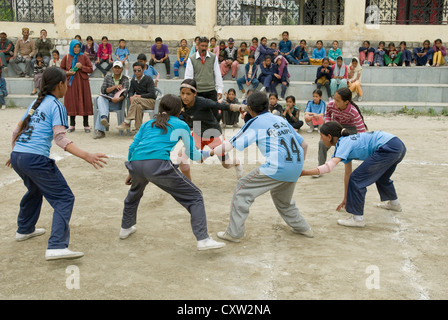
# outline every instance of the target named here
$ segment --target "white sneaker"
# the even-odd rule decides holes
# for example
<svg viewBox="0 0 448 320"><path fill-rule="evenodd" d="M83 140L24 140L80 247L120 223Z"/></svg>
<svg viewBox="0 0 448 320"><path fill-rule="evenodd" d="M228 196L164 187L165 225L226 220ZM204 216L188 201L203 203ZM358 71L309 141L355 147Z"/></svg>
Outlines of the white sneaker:
<svg viewBox="0 0 448 320"><path fill-rule="evenodd" d="M236 174L238 179L241 179L243 177L244 173L244 171L242 163L238 164L240 165L235 166Z"/></svg>
<svg viewBox="0 0 448 320"><path fill-rule="evenodd" d="M317 175L312 175L312 178L319 178L322 176L319 174Z"/></svg>
<svg viewBox="0 0 448 320"><path fill-rule="evenodd" d="M294 233L300 234L305 236L306 237L310 238L314 238L314 233L312 229L311 228L303 232L300 232L296 230L292 229Z"/></svg>
<svg viewBox="0 0 448 320"><path fill-rule="evenodd" d="M122 240L127 238L132 234L136 232L136 227L134 226L131 227L126 229L121 228L119 236L120 240L121 238Z"/></svg>
<svg viewBox="0 0 448 320"><path fill-rule="evenodd" d="M197 243L197 249L201 251L213 249L218 249L224 247L225 247L226 244L221 242L218 242L214 240L209 236L208 238L201 240L200 239Z"/></svg>
<svg viewBox="0 0 448 320"><path fill-rule="evenodd" d="M402 208L400 204L396 205L392 205L389 200L378 204L377 207L388 210L400 212L402 211Z"/></svg>
<svg viewBox="0 0 448 320"><path fill-rule="evenodd" d="M261 92L265 92L266 91L266 87L262 87L260 91Z"/></svg>
<svg viewBox="0 0 448 320"><path fill-rule="evenodd" d="M218 238L232 242L239 243L241 240L237 238L235 238L230 235L225 231L223 232L218 232L217 234Z"/></svg>
<svg viewBox="0 0 448 320"><path fill-rule="evenodd" d="M314 132L314 128L309 128L307 131L307 133L313 133Z"/></svg>
<svg viewBox="0 0 448 320"><path fill-rule="evenodd" d="M365 227L365 225L366 225L364 220L355 220L355 219L354 215L352 215L347 219L340 219L337 221L339 225L350 227Z"/></svg>
<svg viewBox="0 0 448 320"><path fill-rule="evenodd" d="M45 234L46 230L42 228L43 229L34 229L36 230L32 233L28 234L20 234L16 232L16 241L22 241L27 240L31 238Z"/></svg>
<svg viewBox="0 0 448 320"><path fill-rule="evenodd" d="M45 258L47 261L63 259L75 259L80 258L84 256L84 252L74 252L70 250L67 248L63 249L47 249L46 251Z"/></svg>
<svg viewBox="0 0 448 320"><path fill-rule="evenodd" d="M4 110L6 109L6 105L2 105L1 109Z"/></svg>
<svg viewBox="0 0 448 320"><path fill-rule="evenodd" d="M247 96L247 93L244 93L242 96L242 100L245 100Z"/></svg>

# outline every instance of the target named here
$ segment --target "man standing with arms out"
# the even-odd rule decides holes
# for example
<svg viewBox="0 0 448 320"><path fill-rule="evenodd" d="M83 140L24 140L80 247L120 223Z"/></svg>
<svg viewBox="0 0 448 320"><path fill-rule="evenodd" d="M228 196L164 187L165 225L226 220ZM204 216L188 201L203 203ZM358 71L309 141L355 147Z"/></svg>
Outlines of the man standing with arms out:
<svg viewBox="0 0 448 320"><path fill-rule="evenodd" d="M185 79L194 79L197 84L197 95L216 101L221 100L224 86L218 59L215 54L208 51L208 47L209 41L207 37L201 37L199 40L199 50L194 55L190 56L185 72ZM216 111L213 113L219 122L222 116Z"/></svg>
<svg viewBox="0 0 448 320"><path fill-rule="evenodd" d="M33 71L33 67L32 60L36 54L35 41L28 37L30 33L28 28L23 28L22 33L23 39L18 39L15 47L14 54L10 61L11 68L15 71L15 73L21 77L31 77ZM24 73L18 65L18 63L26 63L25 71Z"/></svg>
<svg viewBox="0 0 448 320"><path fill-rule="evenodd" d="M94 139L100 139L105 137L105 132L109 125L108 119L110 111L121 110L123 101L126 97L129 87L129 80L127 76L123 75L123 65L121 61L115 61L112 69L114 74L107 74L104 79L101 89L101 94L97 99L97 105L98 111L97 118L95 122L95 130L97 130ZM114 96L121 91L120 95L116 97Z"/></svg>

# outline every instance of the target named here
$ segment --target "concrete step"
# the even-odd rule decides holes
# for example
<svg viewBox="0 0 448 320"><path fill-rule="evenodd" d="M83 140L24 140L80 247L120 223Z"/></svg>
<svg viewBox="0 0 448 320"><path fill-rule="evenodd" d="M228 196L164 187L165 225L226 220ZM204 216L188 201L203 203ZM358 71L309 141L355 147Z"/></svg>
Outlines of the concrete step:
<svg viewBox="0 0 448 320"><path fill-rule="evenodd" d="M363 83L364 99L367 101L406 101L440 103L448 103L448 83L440 84L417 84L419 83L406 84L402 83L398 84L386 83ZM306 100L311 99L312 93L317 87L312 81L292 81L285 94L294 96L299 100ZM10 95L14 95L25 96L30 94L33 88L33 81L29 78L9 78L7 81L7 88ZM182 79L177 79L167 80L163 79L159 81L158 86L164 93L179 94L179 89ZM103 78L90 78L90 85L92 94L99 94L103 82ZM233 87L237 92L237 97L241 97L241 93L238 89L236 82L231 80L223 80L225 91ZM323 88L323 97L326 101L328 97L325 88ZM279 93L281 89L279 85L276 89ZM36 97L30 96L31 100ZM261 85L257 88L261 90Z"/></svg>
<svg viewBox="0 0 448 320"><path fill-rule="evenodd" d="M368 101L364 100L361 102L357 102L355 98L355 103L364 111L380 113L395 112L403 111L404 107L408 110L414 110L417 112L428 112L431 108L435 113L440 113L448 108L448 103L403 101ZM6 97L7 107L17 107L25 109L36 99L28 95L21 95L13 94ZM303 112L309 100L303 99L299 100L296 100L296 104L300 109ZM99 95L92 95L92 99L94 99ZM280 104L284 105L285 101L279 101ZM63 103L63 99L59 100ZM302 118L303 114L299 117Z"/></svg>
<svg viewBox="0 0 448 320"><path fill-rule="evenodd" d="M402 83L411 84L417 83L424 84L431 84L448 83L448 66L435 68L436 67L371 67L363 66L362 83L387 83L398 84ZM291 76L290 81L315 81L318 66L307 66L289 65L288 70ZM166 74L165 65L156 63L155 68L160 74L160 79L166 79ZM7 72L4 72L4 77L9 78L17 77L12 68L8 68ZM174 63L176 60L176 56L170 57L171 63L171 69L170 76L174 77ZM244 65L239 65L237 77L244 77ZM99 70L95 70L90 78L97 78L102 79L102 75ZM130 75L132 75L132 65L136 60L137 55L133 55L130 60ZM180 78L184 79L185 67L179 69ZM230 72L223 77L224 80L231 80ZM26 69L24 64L19 64L22 70Z"/></svg>

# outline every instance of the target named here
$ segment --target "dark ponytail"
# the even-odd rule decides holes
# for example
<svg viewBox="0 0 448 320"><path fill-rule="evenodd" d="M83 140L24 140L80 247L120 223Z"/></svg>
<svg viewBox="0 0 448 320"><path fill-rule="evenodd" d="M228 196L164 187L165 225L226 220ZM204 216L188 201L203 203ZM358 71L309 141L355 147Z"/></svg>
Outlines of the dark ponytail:
<svg viewBox="0 0 448 320"><path fill-rule="evenodd" d="M54 66L48 68L43 72L41 84L38 96L25 119L23 121L18 133L15 138L15 142L23 132L29 130L29 122L31 117L42 102L47 94L51 93L57 86L60 82L65 83L67 79L66 73L59 67Z"/></svg>
<svg viewBox="0 0 448 320"><path fill-rule="evenodd" d="M367 131L368 129L368 128L365 122L362 114L360 109L352 100L352 93L349 88L344 87L346 88L341 88L335 92L341 96L341 97L343 101L349 101L350 104L356 108L361 118L366 129Z"/></svg>
<svg viewBox="0 0 448 320"><path fill-rule="evenodd" d="M323 124L319 130L320 132L321 133L327 136L330 135L333 137L339 138L342 136L349 136L350 134L349 130L343 127L340 123L333 121Z"/></svg>
<svg viewBox="0 0 448 320"><path fill-rule="evenodd" d="M182 103L180 98L172 94L164 95L160 102L159 109L159 113L155 117L155 121L150 126L155 127L162 129L162 134L167 134L168 128L172 126L168 122L171 116L177 116L180 114L182 107Z"/></svg>

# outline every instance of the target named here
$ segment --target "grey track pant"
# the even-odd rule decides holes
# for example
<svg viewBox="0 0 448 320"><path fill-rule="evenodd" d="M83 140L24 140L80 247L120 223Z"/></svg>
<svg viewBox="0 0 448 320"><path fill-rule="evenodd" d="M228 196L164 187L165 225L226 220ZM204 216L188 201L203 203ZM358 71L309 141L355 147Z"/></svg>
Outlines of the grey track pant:
<svg viewBox="0 0 448 320"><path fill-rule="evenodd" d="M129 228L136 224L138 206L147 185L150 182L154 184L171 195L176 201L186 208L191 215L191 226L194 234L197 240L202 240L208 238L206 215L202 193L192 182L183 175L171 161L167 160L144 160L140 161L125 162L132 179L132 185L124 202L124 206L122 222L122 228Z"/></svg>
<svg viewBox="0 0 448 320"><path fill-rule="evenodd" d="M244 223L248 216L250 207L257 197L269 191L276 208L280 215L287 224L295 230L299 232L303 232L309 230L310 226L302 216L292 199L296 182L287 182L275 180L265 175L257 168L239 180L235 189L230 210L230 221L227 229L227 233L236 238L240 238L244 236L245 230Z"/></svg>

